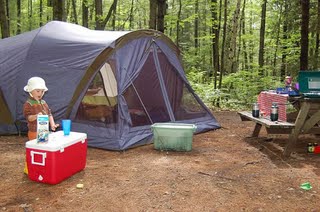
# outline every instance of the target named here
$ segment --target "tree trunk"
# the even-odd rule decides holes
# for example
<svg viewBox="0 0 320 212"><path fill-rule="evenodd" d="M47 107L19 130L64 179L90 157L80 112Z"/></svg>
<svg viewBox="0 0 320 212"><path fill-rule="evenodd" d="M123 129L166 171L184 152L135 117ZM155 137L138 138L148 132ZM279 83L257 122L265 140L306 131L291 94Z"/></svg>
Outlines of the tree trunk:
<svg viewBox="0 0 320 212"><path fill-rule="evenodd" d="M96 24L95 29L98 30L103 30L102 22L103 20L102 2L102 0L95 0L95 22Z"/></svg>
<svg viewBox="0 0 320 212"><path fill-rule="evenodd" d="M47 0L47 7L53 7L53 1L55 0Z"/></svg>
<svg viewBox="0 0 320 212"><path fill-rule="evenodd" d="M283 35L282 40L283 40L282 53L281 65L280 74L280 81L281 81L285 78L287 69L287 63L286 58L287 54L286 49L287 51L287 44L288 35L287 37L288 29L288 23L289 19L288 15L289 13L288 4L288 0L285 0L284 3L284 13L283 30Z"/></svg>
<svg viewBox="0 0 320 212"><path fill-rule="evenodd" d="M10 9L8 8L10 8L9 4L9 0L6 0L6 13L8 25L9 35L10 33Z"/></svg>
<svg viewBox="0 0 320 212"><path fill-rule="evenodd" d="M237 39L239 24L239 19L241 7L241 0L238 0L233 19L233 23L232 28L230 45L228 59L228 65L231 65L229 70L234 73L236 70L237 64L236 66L237 60L236 62L237 44Z"/></svg>
<svg viewBox="0 0 320 212"><path fill-rule="evenodd" d="M249 53L248 57L249 61L248 67L249 65L249 70L253 70L254 59L253 55L254 57L254 44L253 42L249 42L248 47L248 55ZM249 34L250 36L254 36L253 29L253 11L250 12L250 17L249 21L250 19L249 30Z"/></svg>
<svg viewBox="0 0 320 212"><path fill-rule="evenodd" d="M278 55L277 56L278 52L278 48L280 41L280 35L282 20L282 15L283 17L282 10L282 2L280 6L279 18L276 30L277 30L276 37L276 42L274 55L273 62L273 74L271 75L276 76L277 76L277 70L276 72L277 68L276 67Z"/></svg>
<svg viewBox="0 0 320 212"><path fill-rule="evenodd" d="M217 0L211 0L211 5L212 23L213 21L212 27L212 31L213 35L212 42L213 43L212 48L213 56L212 54L213 61L214 79L214 89L218 88L217 87L217 80L218 82L217 75L219 71L220 73L219 60L219 30L218 26L217 9L218 11L217 4Z"/></svg>
<svg viewBox="0 0 320 212"><path fill-rule="evenodd" d="M129 30L132 30L133 26L133 22L134 18L133 20L134 14L133 15L134 5L134 0L132 0L131 3L130 13L129 18Z"/></svg>
<svg viewBox="0 0 320 212"><path fill-rule="evenodd" d="M240 61L240 57L242 49L241 50L242 46L241 44L242 40L242 21L240 17L239 24L238 38L238 42L239 44L237 46L236 58L234 70L237 71L239 70ZM241 63L242 65L244 64L242 63ZM240 68L243 69L243 67Z"/></svg>
<svg viewBox="0 0 320 212"><path fill-rule="evenodd" d="M65 21L65 0L53 0L53 20Z"/></svg>
<svg viewBox="0 0 320 212"><path fill-rule="evenodd" d="M198 41L199 37L198 29L199 25L199 1L197 0L195 2L195 12L194 29L194 43L195 51L195 55L198 55L199 39Z"/></svg>
<svg viewBox="0 0 320 212"><path fill-rule="evenodd" d="M106 25L110 19L112 15L112 13L115 13L116 11L117 4L117 0L114 0L113 3L109 9L108 13L106 17L101 24L102 29L105 29Z"/></svg>
<svg viewBox="0 0 320 212"><path fill-rule="evenodd" d="M149 0L150 7L150 11L149 18L150 16L149 25L149 29L157 29L156 20L157 22L157 0Z"/></svg>
<svg viewBox="0 0 320 212"><path fill-rule="evenodd" d="M21 32L21 0L17 0L17 34L20 34Z"/></svg>
<svg viewBox="0 0 320 212"><path fill-rule="evenodd" d="M243 66L245 70L249 70L248 61L248 57L247 48L246 39L244 39L242 40L243 50ZM241 25L242 23L242 35L246 35L246 31L245 26L246 26L245 21L245 12L246 4L246 0L244 0L242 12Z"/></svg>
<svg viewBox="0 0 320 212"><path fill-rule="evenodd" d="M313 62L313 66L315 69L318 68L318 62L319 52L320 36L320 0L318 0L317 11L317 20L316 37L315 50Z"/></svg>
<svg viewBox="0 0 320 212"><path fill-rule="evenodd" d="M222 87L222 80L223 70L220 64L222 64L222 63L219 59L220 59L220 55L219 53L222 51L219 50L220 42L220 34L221 30L222 16L222 0L220 0L219 3L219 16L218 33L218 53L219 55L217 56L219 57L218 60L218 65L220 73L219 74L219 83L218 88L221 89ZM220 104L219 102L218 105Z"/></svg>
<svg viewBox="0 0 320 212"><path fill-rule="evenodd" d="M228 0L224 0L224 15L223 32L222 41L222 45L221 49L224 50L226 45L226 37L227 31L226 33L227 27L227 12L228 4ZM220 75L219 84L222 85L222 76L225 72L225 51L221 51L221 71Z"/></svg>
<svg viewBox="0 0 320 212"><path fill-rule="evenodd" d="M89 16L88 9L88 0L83 0L82 3L82 26L89 28L88 27L88 14Z"/></svg>
<svg viewBox="0 0 320 212"><path fill-rule="evenodd" d="M265 31L266 13L266 8L267 0L264 0L262 5L261 18L260 36L259 53L259 72L260 76L264 76L264 72L263 68L264 64L264 49Z"/></svg>
<svg viewBox="0 0 320 212"><path fill-rule="evenodd" d="M70 21L73 22L74 20L72 18L73 15L71 10L70 9L70 8L72 4L72 0L66 0L66 17L69 17L70 12L71 13L70 17Z"/></svg>
<svg viewBox="0 0 320 212"><path fill-rule="evenodd" d="M240 60L241 57L242 47L243 47L241 43L242 43L243 39L244 40L242 36L242 32L244 24L244 19L245 15L244 13L246 0L244 0L242 8L240 12L239 23L238 38L237 53L236 57L236 61L235 66L236 64L235 70L238 71L239 69L240 61L241 61L241 69L244 70L244 63Z"/></svg>
<svg viewBox="0 0 320 212"><path fill-rule="evenodd" d="M88 6L89 12L89 22L95 22L95 8L93 3L92 5ZM88 0L88 2L93 2L90 0ZM94 26L93 26L94 28L96 27Z"/></svg>
<svg viewBox="0 0 320 212"><path fill-rule="evenodd" d="M5 0L0 0L0 16L1 32L2 38L6 38L10 36L10 33L8 23L6 12L6 7Z"/></svg>
<svg viewBox="0 0 320 212"><path fill-rule="evenodd" d="M115 5L113 9L114 9L112 15L112 29L115 30L116 30L116 22L117 8L117 0L115 4Z"/></svg>
<svg viewBox="0 0 320 212"><path fill-rule="evenodd" d="M28 0L28 16L29 30L30 32L32 29L32 21L33 7L32 0Z"/></svg>
<svg viewBox="0 0 320 212"><path fill-rule="evenodd" d="M43 20L42 22L43 12L43 0L40 0L39 11L39 17L40 21L39 19L39 25L40 27L43 26Z"/></svg>
<svg viewBox="0 0 320 212"><path fill-rule="evenodd" d="M157 4L158 10L157 26L157 30L164 33L165 28L164 23L164 19L166 12L166 0L157 0L158 6Z"/></svg>
<svg viewBox="0 0 320 212"><path fill-rule="evenodd" d="M301 0L302 19L301 22L301 45L300 64L300 69L301 71L306 70L308 70L308 39L309 15L309 10L310 4L309 0Z"/></svg>
<svg viewBox="0 0 320 212"><path fill-rule="evenodd" d="M75 23L78 24L78 20L76 6L76 0L72 0L73 15Z"/></svg>
<svg viewBox="0 0 320 212"><path fill-rule="evenodd" d="M182 4L181 0L179 0L179 5L178 14L176 26L176 44L179 48L180 46L179 47L180 42L180 24L181 18Z"/></svg>

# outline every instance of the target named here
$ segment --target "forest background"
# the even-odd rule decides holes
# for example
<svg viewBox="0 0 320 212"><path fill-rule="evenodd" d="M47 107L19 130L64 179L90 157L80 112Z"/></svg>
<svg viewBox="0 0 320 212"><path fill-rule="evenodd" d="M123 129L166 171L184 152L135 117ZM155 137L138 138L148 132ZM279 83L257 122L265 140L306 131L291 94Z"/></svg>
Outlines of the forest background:
<svg viewBox="0 0 320 212"><path fill-rule="evenodd" d="M0 22L2 39L35 29L52 20L58 20L78 24L94 30L121 30L155 29L164 33L174 41L181 51L183 62L187 76L193 88L203 101L210 107L226 109L239 109L251 106L260 91L284 86L284 77L290 74L296 82L299 71L312 70L318 70L320 22L320 0L0 0Z"/></svg>

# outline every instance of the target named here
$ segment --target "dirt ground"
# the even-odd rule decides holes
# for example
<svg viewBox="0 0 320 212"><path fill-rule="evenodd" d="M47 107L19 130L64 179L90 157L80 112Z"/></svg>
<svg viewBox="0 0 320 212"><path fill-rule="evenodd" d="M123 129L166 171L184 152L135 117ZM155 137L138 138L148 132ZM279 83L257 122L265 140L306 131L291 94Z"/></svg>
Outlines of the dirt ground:
<svg viewBox="0 0 320 212"><path fill-rule="evenodd" d="M259 138L250 138L254 124L250 122L241 122L236 112L214 112L215 116L222 125L221 129L200 134L194 136L192 152L171 152L154 150L151 144L121 152L110 151L88 148L86 169L55 185L44 184L31 181L23 172L25 153L26 136L0 136L0 211L129 211L299 211L320 211L320 154L307 154L307 143L320 141L315 136L301 136L296 149L297 154L287 160L280 155L289 136L267 136L264 128ZM312 187L311 191L302 189L300 185L308 181ZM81 189L75 186L80 183L85 186Z"/></svg>

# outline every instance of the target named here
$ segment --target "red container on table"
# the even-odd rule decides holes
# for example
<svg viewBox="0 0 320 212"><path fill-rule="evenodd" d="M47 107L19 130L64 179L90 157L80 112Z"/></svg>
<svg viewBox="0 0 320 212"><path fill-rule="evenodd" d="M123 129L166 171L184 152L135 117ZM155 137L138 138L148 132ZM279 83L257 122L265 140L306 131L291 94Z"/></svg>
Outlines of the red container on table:
<svg viewBox="0 0 320 212"><path fill-rule="evenodd" d="M314 149L314 153L315 153L319 154L320 152L320 146L318 145L319 146L315 146Z"/></svg>
<svg viewBox="0 0 320 212"><path fill-rule="evenodd" d="M71 132L69 136L64 136L63 131L58 131L49 135L49 141L45 143L37 143L37 139L26 142L26 158L28 170L28 175L31 180L43 183L56 184L78 172L84 169L86 164L87 142L87 136L85 133Z"/></svg>

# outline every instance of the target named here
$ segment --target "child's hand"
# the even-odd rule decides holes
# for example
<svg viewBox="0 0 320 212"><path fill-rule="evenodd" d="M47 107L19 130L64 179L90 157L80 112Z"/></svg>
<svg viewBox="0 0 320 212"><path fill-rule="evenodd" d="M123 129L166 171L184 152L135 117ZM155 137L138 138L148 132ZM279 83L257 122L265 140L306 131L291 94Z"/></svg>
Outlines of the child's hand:
<svg viewBox="0 0 320 212"><path fill-rule="evenodd" d="M61 125L57 124L55 124L51 126L51 130L53 131L57 130L55 129L57 128Z"/></svg>

